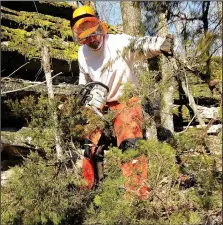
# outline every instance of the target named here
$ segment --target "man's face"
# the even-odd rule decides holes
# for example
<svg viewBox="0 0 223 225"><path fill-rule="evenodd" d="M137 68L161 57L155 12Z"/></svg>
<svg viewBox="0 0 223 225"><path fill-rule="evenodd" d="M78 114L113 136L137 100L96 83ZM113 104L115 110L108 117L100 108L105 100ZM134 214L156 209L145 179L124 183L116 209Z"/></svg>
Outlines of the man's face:
<svg viewBox="0 0 223 225"><path fill-rule="evenodd" d="M79 43L87 45L89 47L94 50L99 50L102 45L103 41L103 35L92 35L94 36L90 36L83 39L85 40L83 40Z"/></svg>
<svg viewBox="0 0 223 225"><path fill-rule="evenodd" d="M80 45L86 45L92 49L92 50L96 50L100 49L103 43L103 31L98 19L94 18L87 18L85 19L89 19L78 25L77 25L76 29L76 33L78 37Z"/></svg>

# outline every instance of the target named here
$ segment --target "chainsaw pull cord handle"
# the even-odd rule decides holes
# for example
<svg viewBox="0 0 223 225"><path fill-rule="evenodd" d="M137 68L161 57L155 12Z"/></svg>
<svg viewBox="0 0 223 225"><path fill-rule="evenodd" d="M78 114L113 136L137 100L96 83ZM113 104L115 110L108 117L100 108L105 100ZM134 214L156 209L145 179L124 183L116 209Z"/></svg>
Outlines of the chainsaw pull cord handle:
<svg viewBox="0 0 223 225"><path fill-rule="evenodd" d="M87 83L85 86L86 88L90 86L98 84L99 85L103 86L107 91L108 92L109 92L109 88L104 84L100 82L96 81L94 81Z"/></svg>
<svg viewBox="0 0 223 225"><path fill-rule="evenodd" d="M85 102L91 90L90 87L89 87L85 85L84 88L83 86L79 93L79 96L81 96L81 98L78 104L79 106L84 105Z"/></svg>

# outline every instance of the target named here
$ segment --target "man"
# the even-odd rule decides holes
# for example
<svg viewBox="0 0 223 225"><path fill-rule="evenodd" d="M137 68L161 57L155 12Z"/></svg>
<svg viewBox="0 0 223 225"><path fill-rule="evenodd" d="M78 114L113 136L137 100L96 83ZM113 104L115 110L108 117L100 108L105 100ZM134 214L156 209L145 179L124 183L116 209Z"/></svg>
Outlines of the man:
<svg viewBox="0 0 223 225"><path fill-rule="evenodd" d="M81 44L78 54L78 59L80 71L79 84L86 84L91 81L97 81L106 85L109 89L106 105L111 110L117 111L114 121L114 128L117 139L117 145L123 152L130 148L134 148L138 140L143 139L142 124L143 120L142 109L138 99L135 95L125 103L120 103L119 100L123 93L123 86L126 82L130 82L137 88L137 78L134 74L133 65L135 61L151 58L159 54L172 52L173 44L173 38L152 37L146 36L142 38L138 38L123 34L107 34L107 28L105 24L97 18L93 10L87 6L82 6L74 11L71 20L71 27L75 40ZM120 164L123 174L126 179L125 186L127 193L133 193L143 199L148 198L149 189L146 184L147 178L147 158L143 155L130 162ZM95 151L95 147L90 148L86 148L84 156L83 167L83 174L90 188L94 185L94 172L92 162L92 157ZM95 127L95 131L88 135L88 139L89 143L97 144L101 136L102 132Z"/></svg>

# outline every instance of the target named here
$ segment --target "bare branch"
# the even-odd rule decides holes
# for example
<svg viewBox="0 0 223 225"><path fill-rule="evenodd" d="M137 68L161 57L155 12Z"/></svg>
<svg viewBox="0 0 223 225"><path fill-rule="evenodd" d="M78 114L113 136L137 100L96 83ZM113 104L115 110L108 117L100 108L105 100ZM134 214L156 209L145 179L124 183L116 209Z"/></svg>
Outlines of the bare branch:
<svg viewBox="0 0 223 225"><path fill-rule="evenodd" d="M26 65L30 63L31 62L28 62L24 64L17 69L9 75L8 74L7 78L11 76L20 69ZM2 78L3 81L5 78Z"/></svg>
<svg viewBox="0 0 223 225"><path fill-rule="evenodd" d="M29 86L23 88L10 91L2 92L0 93L2 94L6 94L20 91L25 90L32 87L40 85L46 83L46 81L44 81L33 85L29 85ZM52 77L52 79L62 74L62 72L61 72L57 74Z"/></svg>
<svg viewBox="0 0 223 225"><path fill-rule="evenodd" d="M46 45L42 45L41 52L41 57L42 59L41 64L43 68L45 75L47 86L48 95L49 105L52 106L53 106L53 103L54 95L52 82L51 69L50 58L49 47ZM62 148L61 132L59 127L58 120L58 116L56 110L53 109L53 107L52 108L52 118L54 123L53 125L54 130L54 134L56 149L57 156L58 160L62 161L64 157L64 152ZM42 38L39 40L42 41Z"/></svg>

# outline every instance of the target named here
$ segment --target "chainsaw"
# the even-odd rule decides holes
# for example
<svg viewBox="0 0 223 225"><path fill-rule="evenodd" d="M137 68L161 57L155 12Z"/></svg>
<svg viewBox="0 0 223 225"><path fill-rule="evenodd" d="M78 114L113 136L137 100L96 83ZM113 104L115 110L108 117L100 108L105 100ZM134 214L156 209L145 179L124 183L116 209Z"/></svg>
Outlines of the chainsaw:
<svg viewBox="0 0 223 225"><path fill-rule="evenodd" d="M101 119L105 120L104 115L103 117L102 111L106 103L109 90L107 86L100 82L89 82L89 83L83 86L80 91L79 94L80 99L79 100L79 106L85 106L91 108ZM95 149L95 151L92 158L92 162L94 170L94 187L96 188L100 182L101 181L103 180L104 176L103 162L104 156L104 144L102 144L98 143L98 145ZM87 158L89 159L90 146L86 145L88 146L85 146L84 155L86 158L86 152L88 152L88 156ZM90 143L87 144L91 145Z"/></svg>
<svg viewBox="0 0 223 225"><path fill-rule="evenodd" d="M80 98L79 105L81 106L85 105L84 106L92 108L96 114L97 113L103 120L104 117L101 111L105 105L106 103L109 90L109 88L104 84L100 82L89 82L89 83L83 86L79 93Z"/></svg>

